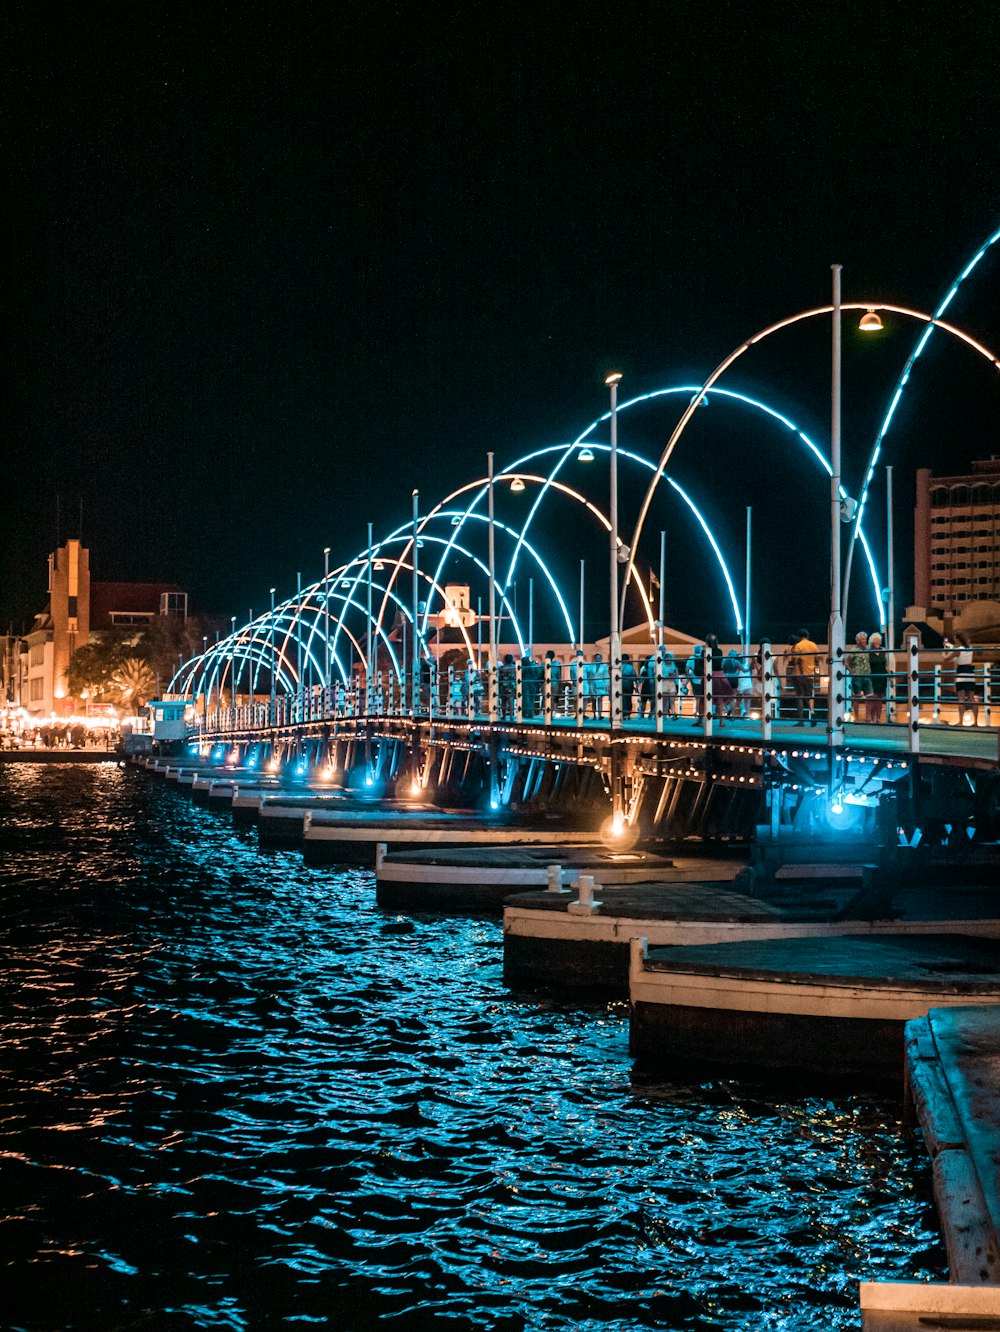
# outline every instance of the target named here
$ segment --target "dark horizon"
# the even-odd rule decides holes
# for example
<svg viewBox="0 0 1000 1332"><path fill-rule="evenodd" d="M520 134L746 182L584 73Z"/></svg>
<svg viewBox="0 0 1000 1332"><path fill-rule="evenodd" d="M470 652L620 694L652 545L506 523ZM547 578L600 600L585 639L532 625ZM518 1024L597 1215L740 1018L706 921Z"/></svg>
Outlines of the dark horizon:
<svg viewBox="0 0 1000 1332"><path fill-rule="evenodd" d="M771 24L732 4L718 6L708 31L697 15L627 5L613 24L597 9L482 23L464 10L418 29L363 3L333 24L306 5L278 18L234 21L169 7L152 19L16 8L9 23L14 195L12 213L12 481L7 496L0 618L16 624L42 608L57 505L82 519L96 580L176 582L190 593L192 609L229 619L320 575L326 545L335 565L363 548L368 520L380 534L407 521L412 488L428 503L484 472L487 449L502 463L541 446L570 439L607 408L603 371L623 369L622 398L703 379L727 353L768 323L830 299L830 263L844 264L844 300L890 301L930 312L1000 221L992 65L1000 21L985 4L939 20L834 6ZM774 425L714 402L690 428L670 468L718 530L742 591L744 506L754 506L755 624L764 630L825 615L829 574L827 495L815 462L790 454ZM998 450L996 369L937 333L916 366L880 463L894 464L898 608L912 597L912 512L915 469L957 472ZM771 404L826 448L830 421L828 320L755 347L721 383ZM885 333L868 342L844 320L844 483L853 494L918 325L888 318ZM653 527L670 527L668 619L686 632L724 631L726 608L686 518L670 509ZM945 316L994 350L1000 347L997 244L963 285ZM580 557L599 586L605 546L559 517L545 541L572 601ZM620 443L657 457L681 409L676 398L622 417ZM877 473L868 522L874 548L885 551L884 477ZM644 487L622 478L622 532L630 532Z"/></svg>

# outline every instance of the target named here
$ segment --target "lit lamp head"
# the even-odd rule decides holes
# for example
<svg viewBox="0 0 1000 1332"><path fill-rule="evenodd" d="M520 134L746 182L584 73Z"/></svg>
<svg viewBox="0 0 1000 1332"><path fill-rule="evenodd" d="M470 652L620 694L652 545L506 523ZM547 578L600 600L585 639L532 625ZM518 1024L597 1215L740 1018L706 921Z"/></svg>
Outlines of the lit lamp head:
<svg viewBox="0 0 1000 1332"><path fill-rule="evenodd" d="M868 309L859 322L859 330L865 332L874 332L883 330L883 324L879 315L874 309Z"/></svg>
<svg viewBox="0 0 1000 1332"><path fill-rule="evenodd" d="M588 447L583 447L578 454L578 461L586 463L594 461L594 452Z"/></svg>
<svg viewBox="0 0 1000 1332"><path fill-rule="evenodd" d="M522 478L518 476L515 476L511 483L510 490L514 493L519 493L525 491L525 484Z"/></svg>
<svg viewBox="0 0 1000 1332"><path fill-rule="evenodd" d="M605 386L610 387L616 386L622 380L622 373L618 371L611 371L606 375L604 380Z"/></svg>

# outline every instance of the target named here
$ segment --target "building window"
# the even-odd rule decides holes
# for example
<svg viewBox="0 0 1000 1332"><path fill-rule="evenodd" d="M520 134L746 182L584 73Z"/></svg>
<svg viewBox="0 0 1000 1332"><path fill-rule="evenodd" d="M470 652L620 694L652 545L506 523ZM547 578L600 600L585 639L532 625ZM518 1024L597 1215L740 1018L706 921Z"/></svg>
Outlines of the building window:
<svg viewBox="0 0 1000 1332"><path fill-rule="evenodd" d="M162 593L160 600L160 616L170 616L186 620L188 612L188 598L186 593Z"/></svg>
<svg viewBox="0 0 1000 1332"><path fill-rule="evenodd" d="M154 618L153 612L141 612L111 611L110 620L113 626L143 626Z"/></svg>
<svg viewBox="0 0 1000 1332"><path fill-rule="evenodd" d="M44 696L44 678L35 678L30 680L29 685L29 700L35 702L42 700Z"/></svg>

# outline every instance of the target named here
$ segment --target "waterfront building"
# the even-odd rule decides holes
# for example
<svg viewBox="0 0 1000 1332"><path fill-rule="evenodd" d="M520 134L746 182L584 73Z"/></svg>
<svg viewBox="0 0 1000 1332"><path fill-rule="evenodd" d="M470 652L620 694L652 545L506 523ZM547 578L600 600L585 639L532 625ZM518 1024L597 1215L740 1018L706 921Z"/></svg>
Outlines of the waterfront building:
<svg viewBox="0 0 1000 1332"><path fill-rule="evenodd" d="M106 582L91 580L89 549L75 537L48 555L48 599L44 608L35 615L33 625L20 639L10 643L5 654L5 692L8 700L36 716L67 715L79 710L79 702L68 693L67 671L74 653L102 631L131 628L139 631L158 614L188 619L187 594L175 584Z"/></svg>
<svg viewBox="0 0 1000 1332"><path fill-rule="evenodd" d="M965 629L975 641L991 641L1000 629L1000 454L972 463L970 473L935 477L929 468L918 469L914 532L914 605L907 610L907 619L921 621L944 633Z"/></svg>

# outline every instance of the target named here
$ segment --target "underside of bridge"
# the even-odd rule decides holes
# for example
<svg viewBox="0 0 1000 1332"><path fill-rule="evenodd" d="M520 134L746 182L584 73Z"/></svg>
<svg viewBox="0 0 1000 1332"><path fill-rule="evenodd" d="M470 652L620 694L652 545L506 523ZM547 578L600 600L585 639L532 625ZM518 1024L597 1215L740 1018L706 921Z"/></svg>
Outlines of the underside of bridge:
<svg viewBox="0 0 1000 1332"><path fill-rule="evenodd" d="M416 721L402 717L328 722L269 731L204 737L202 748L216 757L282 773L289 781L320 781L373 795L417 796L443 806L501 812L522 820L552 819L589 833L599 828L623 848L638 841L669 847L691 842L745 849L764 876L785 865L808 862L870 862L896 874L952 869L1000 876L1000 768L991 762L878 754L859 748L832 750L821 743L794 745L616 733L606 729ZM620 832L611 827L614 808L622 812Z"/></svg>

